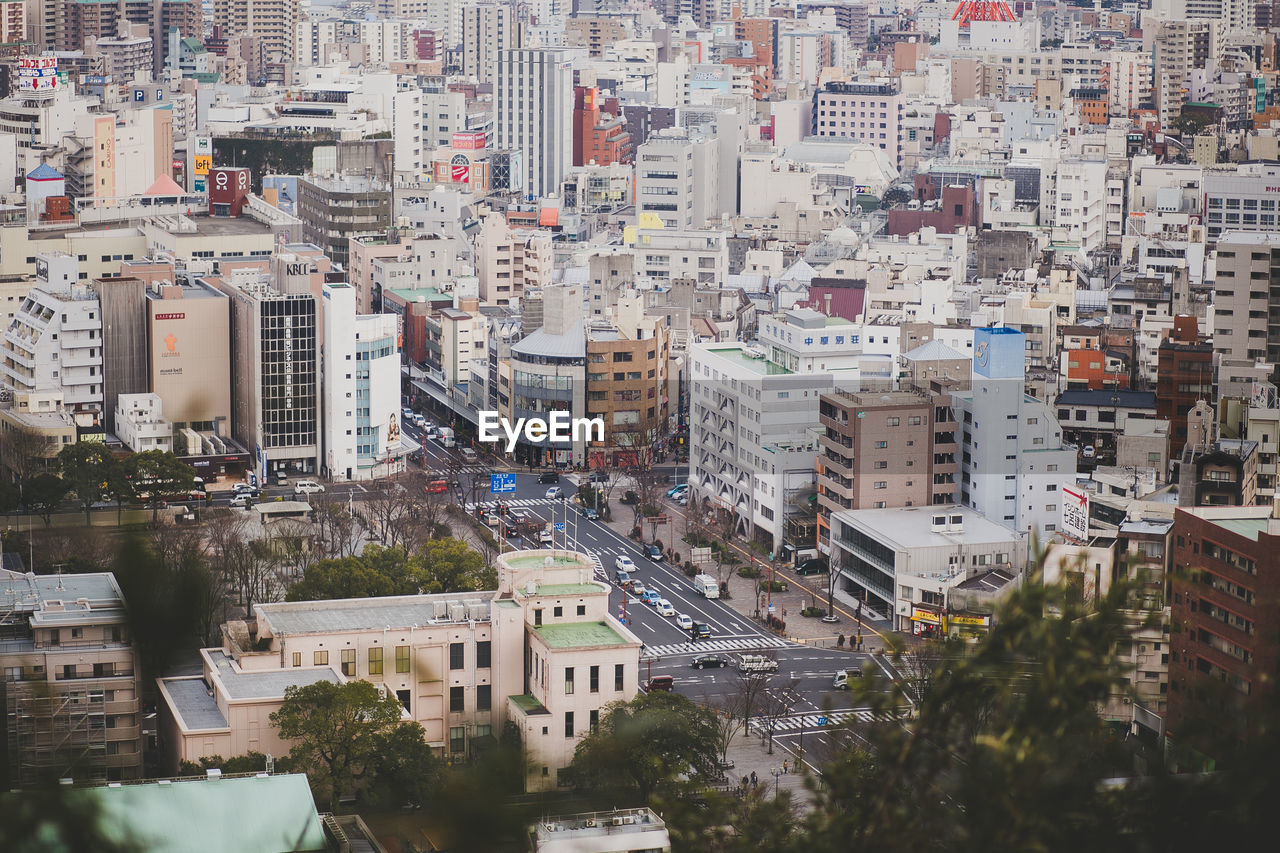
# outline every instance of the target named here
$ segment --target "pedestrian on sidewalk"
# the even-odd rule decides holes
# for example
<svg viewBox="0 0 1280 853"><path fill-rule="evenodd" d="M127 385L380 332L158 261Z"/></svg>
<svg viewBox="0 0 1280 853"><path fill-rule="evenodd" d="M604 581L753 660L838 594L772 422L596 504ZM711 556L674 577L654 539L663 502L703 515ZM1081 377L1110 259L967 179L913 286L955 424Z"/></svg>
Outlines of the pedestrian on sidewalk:
<svg viewBox="0 0 1280 853"><path fill-rule="evenodd" d="M782 770L784 775L789 772L788 765L788 760L784 759L782 765Z"/></svg>
<svg viewBox="0 0 1280 853"><path fill-rule="evenodd" d="M758 788L758 779L756 771L752 771L751 776L751 781L753 788Z"/></svg>

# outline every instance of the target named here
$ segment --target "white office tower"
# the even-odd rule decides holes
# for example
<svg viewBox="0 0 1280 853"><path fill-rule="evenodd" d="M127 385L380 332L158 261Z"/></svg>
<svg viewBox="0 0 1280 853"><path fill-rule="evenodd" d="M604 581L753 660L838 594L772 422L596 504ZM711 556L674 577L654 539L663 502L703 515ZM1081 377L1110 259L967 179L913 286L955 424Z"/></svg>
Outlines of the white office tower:
<svg viewBox="0 0 1280 853"><path fill-rule="evenodd" d="M522 162L518 165L525 193L538 198L558 191L572 159L571 125L573 112L571 51L555 48L524 48L499 51L494 101L497 148L519 150ZM517 178L517 165L512 163L513 179Z"/></svg>

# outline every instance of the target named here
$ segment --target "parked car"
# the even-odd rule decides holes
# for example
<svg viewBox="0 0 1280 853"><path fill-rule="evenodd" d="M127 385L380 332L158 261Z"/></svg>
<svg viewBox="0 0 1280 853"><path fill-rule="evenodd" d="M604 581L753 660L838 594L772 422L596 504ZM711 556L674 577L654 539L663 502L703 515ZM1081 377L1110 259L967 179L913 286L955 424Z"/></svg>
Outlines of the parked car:
<svg viewBox="0 0 1280 853"><path fill-rule="evenodd" d="M295 496L301 496L325 492L325 487L321 484L313 480L299 480L294 487L294 492Z"/></svg>
<svg viewBox="0 0 1280 853"><path fill-rule="evenodd" d="M237 495L246 494L255 497L259 495L259 488L247 483L237 483L232 486L233 495Z"/></svg>
<svg viewBox="0 0 1280 853"><path fill-rule="evenodd" d="M635 565L633 560L627 556L623 555L615 558L615 569L631 572L635 570Z"/></svg>
<svg viewBox="0 0 1280 853"><path fill-rule="evenodd" d="M1081 456L1086 459L1093 459L1096 455L1096 448L1092 445L1087 445L1083 448Z"/></svg>
<svg viewBox="0 0 1280 853"><path fill-rule="evenodd" d="M680 484L673 487L667 491L667 498L677 498L686 493L689 487L687 483L683 484Z"/></svg>
<svg viewBox="0 0 1280 853"><path fill-rule="evenodd" d="M824 557L803 560L795 566L795 571L797 575L804 576L827 573L829 570L828 558Z"/></svg>
<svg viewBox="0 0 1280 853"><path fill-rule="evenodd" d="M553 472L544 472L539 474L537 480L538 484L558 484L560 480L558 472L551 471Z"/></svg>
<svg viewBox="0 0 1280 853"><path fill-rule="evenodd" d="M730 660L724 656L711 654L696 657L691 661L691 666L696 669L711 668L720 668L728 666Z"/></svg>
<svg viewBox="0 0 1280 853"><path fill-rule="evenodd" d="M674 621L676 627L682 630L690 630L693 625L693 620L687 614L677 614Z"/></svg>
<svg viewBox="0 0 1280 853"><path fill-rule="evenodd" d="M654 544L645 545L645 556L651 560L657 562L663 561L663 553L660 545Z"/></svg>
<svg viewBox="0 0 1280 853"><path fill-rule="evenodd" d="M708 624L700 622L695 622L690 629L690 633L691 639L707 639L711 638L711 631Z"/></svg>
<svg viewBox="0 0 1280 853"><path fill-rule="evenodd" d="M646 682L645 686L646 692L663 691L669 692L673 690L674 684L674 677L669 675L658 675L651 678Z"/></svg>
<svg viewBox="0 0 1280 853"><path fill-rule="evenodd" d="M671 603L665 599L659 599L654 606L656 611L660 616L667 617L673 617L677 614Z"/></svg>
<svg viewBox="0 0 1280 853"><path fill-rule="evenodd" d="M564 495L563 489L558 486L554 486L546 490L545 499L554 500L562 499Z"/></svg>

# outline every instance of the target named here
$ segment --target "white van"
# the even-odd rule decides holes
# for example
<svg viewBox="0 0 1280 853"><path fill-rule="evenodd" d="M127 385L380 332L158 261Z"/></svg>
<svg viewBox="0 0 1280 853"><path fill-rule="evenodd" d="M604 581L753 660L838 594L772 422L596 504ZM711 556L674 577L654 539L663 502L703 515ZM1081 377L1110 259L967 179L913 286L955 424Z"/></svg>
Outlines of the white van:
<svg viewBox="0 0 1280 853"><path fill-rule="evenodd" d="M839 671L835 674L833 681L833 689L850 689L850 681L862 678L862 669L857 667Z"/></svg>
<svg viewBox="0 0 1280 853"><path fill-rule="evenodd" d="M703 574L698 574L692 580L692 584L695 591L709 599L718 599L720 595L719 585L715 578L709 575Z"/></svg>

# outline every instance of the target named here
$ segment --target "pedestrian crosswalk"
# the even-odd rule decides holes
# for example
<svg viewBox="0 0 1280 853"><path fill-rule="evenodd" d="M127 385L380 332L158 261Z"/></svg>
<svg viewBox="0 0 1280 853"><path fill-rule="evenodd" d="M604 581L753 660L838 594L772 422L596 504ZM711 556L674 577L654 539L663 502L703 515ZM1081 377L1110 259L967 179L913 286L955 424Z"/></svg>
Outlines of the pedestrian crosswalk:
<svg viewBox="0 0 1280 853"><path fill-rule="evenodd" d="M778 637L762 635L749 635L751 636L733 637L651 646L646 646L643 652L643 657L661 657L688 654L703 654L721 652L738 652L787 647L791 645L787 640Z"/></svg>
<svg viewBox="0 0 1280 853"><path fill-rule="evenodd" d="M554 505L559 506L559 501L542 498L516 498L508 499L495 496L492 500L481 501L478 505L483 508L491 508L500 502L512 508L528 508ZM465 504L466 511L472 511L476 508L477 504L469 502Z"/></svg>
<svg viewBox="0 0 1280 853"><path fill-rule="evenodd" d="M893 714L888 714L863 708L812 713L799 713L772 718L772 729L775 734L782 732L815 729L846 724L853 721L864 722L872 722L879 718L887 721L895 718ZM770 722L768 718L761 717L752 719L750 725L751 732L755 734L766 734L770 728ZM905 717L908 709L902 709L896 718Z"/></svg>

